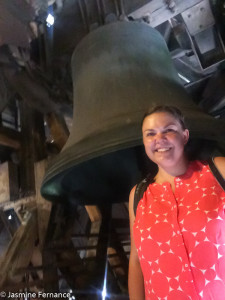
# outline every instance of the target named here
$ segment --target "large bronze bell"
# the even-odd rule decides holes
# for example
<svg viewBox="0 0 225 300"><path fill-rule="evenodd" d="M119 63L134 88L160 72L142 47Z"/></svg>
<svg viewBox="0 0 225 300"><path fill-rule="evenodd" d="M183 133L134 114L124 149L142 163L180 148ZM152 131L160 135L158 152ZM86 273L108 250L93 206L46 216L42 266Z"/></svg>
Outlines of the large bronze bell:
<svg viewBox="0 0 225 300"><path fill-rule="evenodd" d="M146 161L143 149L140 124L144 114L150 107L163 104L178 106L185 115L188 121L192 136L215 140L225 136L225 124L201 112L188 96L181 85L180 80L171 60L165 41L158 31L143 23L129 22L117 22L102 27L90 33L82 40L73 53L72 64L74 95L74 121L71 134L63 150L48 168L42 187L42 195L47 199L55 201L75 201L80 204L99 204L108 201L112 202L127 201L130 189L136 184L146 170Z"/></svg>

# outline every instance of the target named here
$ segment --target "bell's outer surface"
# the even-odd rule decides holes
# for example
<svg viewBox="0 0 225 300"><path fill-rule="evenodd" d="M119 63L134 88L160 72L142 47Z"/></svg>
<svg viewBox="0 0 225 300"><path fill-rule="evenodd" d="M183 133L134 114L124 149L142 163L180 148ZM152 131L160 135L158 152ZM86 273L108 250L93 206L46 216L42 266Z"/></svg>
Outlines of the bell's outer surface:
<svg viewBox="0 0 225 300"><path fill-rule="evenodd" d="M112 173L114 159L121 164L125 159L124 167L116 173L114 178L110 177L110 187L112 182L117 180L116 176L122 172L129 177L129 172L137 172L137 176L133 175L131 180L127 182L130 188L140 176L140 169L136 162L136 146L142 143L140 123L145 112L155 105L174 105L181 109L187 120L192 136L210 139L215 139L224 134L224 125L211 117L201 112L186 93L175 69L165 42L159 32L145 24L133 22L116 22L99 28L86 36L79 44L73 53L72 62L74 105L74 112L73 127L68 140L62 151L49 167L45 176L41 191L44 197L51 200L71 197L81 203L93 203L97 201L93 195L95 188L87 195L84 190L90 186L86 181L90 181L89 177L94 176L93 181L99 176L107 177L107 173ZM106 189L99 197L106 197L110 191ZM130 152L123 152L123 149L130 149ZM67 186L70 180L73 188ZM102 168L102 173L98 174L99 168ZM100 178L99 189L102 185Z"/></svg>

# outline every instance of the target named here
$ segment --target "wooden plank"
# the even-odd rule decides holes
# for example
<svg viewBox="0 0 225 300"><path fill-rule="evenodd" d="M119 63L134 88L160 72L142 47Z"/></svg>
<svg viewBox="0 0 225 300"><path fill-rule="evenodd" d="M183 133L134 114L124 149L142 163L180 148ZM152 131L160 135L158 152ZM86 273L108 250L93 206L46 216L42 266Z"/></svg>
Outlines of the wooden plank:
<svg viewBox="0 0 225 300"><path fill-rule="evenodd" d="M14 202L10 201L5 202L1 203L0 204L0 208L2 208L5 212L5 210L12 209L12 208L16 210L15 211L21 207L21 205L25 205L29 204L36 203L36 199L35 196L29 196L31 197L23 198L22 198Z"/></svg>
<svg viewBox="0 0 225 300"><path fill-rule="evenodd" d="M18 165L14 163L11 161L8 162L9 181L9 187L10 197L10 201L14 201L19 199L19 174Z"/></svg>
<svg viewBox="0 0 225 300"><path fill-rule="evenodd" d="M46 115L46 121L50 130L50 132L52 139L52 143L57 147L59 151L62 149L66 142L69 136L69 131L67 127L66 123L63 116L55 113L50 113Z"/></svg>
<svg viewBox="0 0 225 300"><path fill-rule="evenodd" d="M20 190L21 191L20 198L29 196L35 194L35 185L34 170L34 166L35 148L33 136L34 121L33 114L33 109L28 106L23 100L20 103L21 127L21 159L19 165Z"/></svg>
<svg viewBox="0 0 225 300"><path fill-rule="evenodd" d="M19 198L19 189L18 174L18 170L17 165L16 165L12 162L6 162L2 164L0 164L0 207L8 202L12 200L15 200Z"/></svg>
<svg viewBox="0 0 225 300"><path fill-rule="evenodd" d="M119 265L121 267L115 267L117 268L113 270L118 278L124 277L122 278L124 279L119 281L124 282L128 277L128 259L121 242L119 239L119 238L115 229L112 229L111 232L112 239L111 244L111 248L108 249L108 254L117 254L117 256L113 257L109 257L109 262L112 267ZM129 227L129 222L128 224L128 229Z"/></svg>
<svg viewBox="0 0 225 300"><path fill-rule="evenodd" d="M41 264L42 266L42 256L39 245L35 247L31 258L32 267L31 266L30 268L34 268L33 269L33 271L35 271L39 279L43 279L43 272L39 269L38 268ZM29 268L29 265L28 267L25 269L29 269Z"/></svg>
<svg viewBox="0 0 225 300"><path fill-rule="evenodd" d="M110 247L109 246L107 251L108 255L112 255L108 258L108 260L112 268L117 266L121 266L119 267L117 267L116 271L115 271L117 275L121 275L123 276L125 275L125 271L122 267L123 264L122 263L120 258L117 253L117 252L114 248Z"/></svg>
<svg viewBox="0 0 225 300"><path fill-rule="evenodd" d="M100 229L99 234L96 257L96 266L97 266L94 271L95 277L94 279L93 277L93 285L98 288L101 289L103 288L104 278L105 278L105 274L107 263L107 251L109 243L111 230L112 208L112 204L106 202L104 206L102 205L100 208L102 216L102 220Z"/></svg>
<svg viewBox="0 0 225 300"><path fill-rule="evenodd" d="M62 210L59 210L58 205L54 204L51 209L50 218L43 246L42 253L42 259L44 268L43 271L44 288L45 292L58 291L59 287L57 269L55 262L56 264L56 256L51 249L48 249L52 244L54 240L55 235L59 237L59 233L57 232L58 228L58 222L57 224L56 219L58 212L62 214ZM55 267L51 269L46 269L45 267L49 265L50 264Z"/></svg>
<svg viewBox="0 0 225 300"><path fill-rule="evenodd" d="M21 225L18 229L8 247L0 266L0 287L8 283L17 282L21 280L22 276L14 277L14 274L18 268L24 268L28 266L30 262L33 251L37 237L37 225L36 210L30 210L30 217L25 225Z"/></svg>
<svg viewBox="0 0 225 300"><path fill-rule="evenodd" d="M0 204L6 203L6 202L10 201L10 197L9 180L9 171L8 162L4 162L6 163L0 164Z"/></svg>
<svg viewBox="0 0 225 300"><path fill-rule="evenodd" d="M45 249L44 249L42 253L43 264L44 268L43 272L43 276L44 284L43 282L45 292L50 292L55 291L53 292L58 292L59 288L58 275L56 264L56 256L54 255L49 251ZM45 266L49 265L50 263L53 267L51 269L47 269Z"/></svg>
<svg viewBox="0 0 225 300"><path fill-rule="evenodd" d="M34 159L35 162L45 159L47 156L46 141L45 130L44 119L44 115L41 113L37 111L33 111L33 133L32 138L33 136L33 142L35 146Z"/></svg>
<svg viewBox="0 0 225 300"><path fill-rule="evenodd" d="M151 27L155 27L170 19L183 12L187 9L203 1L204 0L176 0L174 1L176 5L175 7L175 11L173 12L169 9L166 3L166 1L162 0L152 0L147 4L138 9L130 14L128 15L131 16L135 19L140 19L144 16L145 16L149 15L150 19L150 25Z"/></svg>
<svg viewBox="0 0 225 300"><path fill-rule="evenodd" d="M15 140L0 132L0 145L9 147L17 150L19 149L21 145L20 142Z"/></svg>
<svg viewBox="0 0 225 300"><path fill-rule="evenodd" d="M97 222L101 221L102 218L101 213L98 207L93 205L86 205L85 208L88 214L91 221L92 222ZM93 234L95 233L93 232L92 232Z"/></svg>
<svg viewBox="0 0 225 300"><path fill-rule="evenodd" d="M76 206L69 202L65 205L62 200L62 204L54 204L51 211L50 220L45 240L43 251L43 274L44 282L46 278L46 283L44 287L46 291L58 290L58 282L57 273L58 267L65 278L69 286L73 289L79 287L79 282L77 282L77 276L80 272L77 275L77 270L83 271L83 263L79 255L75 250L72 243L71 238L71 233L74 228L74 222L76 218L77 214L76 210ZM54 268L48 269L49 264L56 267ZM58 253L54 251L55 247L60 250ZM51 281L51 283L47 282Z"/></svg>
<svg viewBox="0 0 225 300"><path fill-rule="evenodd" d="M94 249L88 249L85 256L86 258L91 257L95 257L96 255L96 249L98 242L98 237L101 225L102 220L102 216L100 211L98 207L96 206L88 206L86 205L85 207L91 221L90 233L91 235L93 234L97 236L93 237L89 237L87 244L87 247L93 247L94 245Z"/></svg>
<svg viewBox="0 0 225 300"><path fill-rule="evenodd" d="M43 247L47 230L49 221L52 204L51 202L44 199L41 195L40 190L42 182L45 172L47 164L47 160L41 160L43 161L36 162L34 167L35 175L35 179L36 199L37 207L38 225L39 243L41 250Z"/></svg>

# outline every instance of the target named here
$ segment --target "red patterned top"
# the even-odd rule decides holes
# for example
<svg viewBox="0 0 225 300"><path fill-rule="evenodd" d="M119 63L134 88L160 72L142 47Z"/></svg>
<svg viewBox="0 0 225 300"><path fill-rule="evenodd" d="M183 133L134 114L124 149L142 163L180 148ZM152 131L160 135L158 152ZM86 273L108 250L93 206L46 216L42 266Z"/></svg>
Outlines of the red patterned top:
<svg viewBox="0 0 225 300"><path fill-rule="evenodd" d="M190 162L187 172L183 175L175 178L175 192L173 192L169 183L160 184L154 183L149 185L138 205L133 230L135 244L137 249L144 278L146 300L164 299L169 300L184 300L188 299L193 300L201 299L208 300L225 300L225 215L224 211L225 205L225 193L215 179L208 166L198 161Z"/></svg>

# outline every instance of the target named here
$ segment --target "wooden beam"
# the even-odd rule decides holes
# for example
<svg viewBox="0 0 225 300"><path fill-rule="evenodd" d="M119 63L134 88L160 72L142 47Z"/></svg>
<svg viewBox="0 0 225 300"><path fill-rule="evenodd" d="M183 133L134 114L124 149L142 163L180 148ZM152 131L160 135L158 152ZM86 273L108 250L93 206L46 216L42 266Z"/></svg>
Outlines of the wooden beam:
<svg viewBox="0 0 225 300"><path fill-rule="evenodd" d="M86 205L85 208L92 223L93 222L100 222L102 218L101 213L98 207L93 205ZM94 232L90 232L94 234L96 233Z"/></svg>
<svg viewBox="0 0 225 300"><path fill-rule="evenodd" d="M77 276L84 274L83 262L77 252L74 248L71 239L71 232L74 228L74 223L76 216L76 206L69 203L65 205L61 204L54 204L51 211L50 220L44 245L43 250L43 274L44 282L47 281L44 285L45 291L54 291L58 289L58 276L57 274L58 268L62 274L70 287L73 289L80 288L80 284L77 280ZM50 264L53 268L47 268ZM56 246L59 251L55 252Z"/></svg>
<svg viewBox="0 0 225 300"><path fill-rule="evenodd" d="M1 207L4 211L10 209L14 209L15 211L21 207L23 205L31 204L35 204L36 203L36 199L35 196L29 196L31 197L23 198L22 198L14 202L10 201L5 202L1 203L0 204L0 209Z"/></svg>
<svg viewBox="0 0 225 300"><path fill-rule="evenodd" d="M35 271L39 279L43 279L43 273L40 269L39 271L38 268L41 264L42 266L42 253L41 253L39 245L35 247L31 258L32 267L30 267L35 269L32 271Z"/></svg>
<svg viewBox="0 0 225 300"><path fill-rule="evenodd" d="M10 197L9 180L9 172L8 163L6 162L2 164L0 164L0 192L1 190L0 197L0 204L10 201Z"/></svg>
<svg viewBox="0 0 225 300"><path fill-rule="evenodd" d="M36 210L30 210L30 217L25 225L21 225L18 229L9 245L7 250L4 256L4 258L0 265L0 287L2 287L6 284L9 284L13 282L17 282L21 280L21 276L15 277L14 276L16 269L28 266L30 262L33 251L37 237L37 225Z"/></svg>
<svg viewBox="0 0 225 300"><path fill-rule="evenodd" d="M55 221L55 217L57 214L57 205L53 205L52 208L50 215L50 218L47 229L43 246L42 253L42 260L44 268L43 271L44 289L46 292L50 292L54 290L56 292L58 291L59 287L57 269L55 262L56 262L56 255L49 249L48 248L52 243L54 239L55 232L57 228L57 225ZM45 267L50 264L54 267L53 268L49 270L45 268Z"/></svg>
<svg viewBox="0 0 225 300"><path fill-rule="evenodd" d="M54 255L49 251L45 249L43 249L42 254L43 263L44 267L43 272L44 288L45 292L53 292L51 291L58 292L59 290L59 286L57 268L55 261L56 263L56 256ZM47 269L45 266L46 266L51 263L52 267L51 269Z"/></svg>
<svg viewBox="0 0 225 300"><path fill-rule="evenodd" d="M36 197L37 209L38 225L39 243L40 249L42 249L44 244L46 234L48 226L51 210L52 206L51 202L44 199L41 195L40 190L47 164L47 160L41 160L43 161L36 162L34 167L35 175L35 181Z"/></svg>
<svg viewBox="0 0 225 300"><path fill-rule="evenodd" d="M58 149L60 151L65 144L69 136L69 131L67 127L66 123L63 116L59 114L54 113L50 113L46 115L46 121L50 130L51 137L52 139L52 143L54 143Z"/></svg>
<svg viewBox="0 0 225 300"><path fill-rule="evenodd" d="M20 101L21 130L21 139L22 143L21 148L21 158L19 166L20 184L21 193L20 197L27 196L25 197L35 194L35 176L34 163L39 160L43 159L46 155L45 142L45 135L43 115L33 109L27 105L25 101Z"/></svg>
<svg viewBox="0 0 225 300"><path fill-rule="evenodd" d="M0 132L0 145L12 148L17 150L20 149L21 145L20 141L18 141L9 137L6 135Z"/></svg>
<svg viewBox="0 0 225 300"><path fill-rule="evenodd" d="M10 197L10 201L14 201L19 199L20 193L19 178L19 174L18 165L11 161L8 162L9 181L9 187Z"/></svg>
<svg viewBox="0 0 225 300"><path fill-rule="evenodd" d="M102 290L104 281L106 267L107 265L107 250L108 246L111 227L112 209L112 203L108 203L103 206L103 204L100 209L102 217L101 227L100 227L98 243L97 248L96 259L96 263L97 267L95 270L95 276L97 276L93 279L94 283L93 281L94 286Z"/></svg>
<svg viewBox="0 0 225 300"><path fill-rule="evenodd" d="M0 235L1 233L4 228L4 224L0 221Z"/></svg>
<svg viewBox="0 0 225 300"><path fill-rule="evenodd" d="M33 132L32 136L35 150L34 153L34 160L35 162L40 161L46 158L47 157L46 138L45 133L44 116L43 114L35 110L33 112L32 110L33 124Z"/></svg>
<svg viewBox="0 0 225 300"><path fill-rule="evenodd" d="M125 252L120 240L119 239L115 230L113 228L111 232L112 238L111 242L110 240L111 247L108 248L108 260L113 272L122 291L127 291L128 268L128 260L126 252Z"/></svg>
<svg viewBox="0 0 225 300"><path fill-rule="evenodd" d="M92 206L88 205L90 206L85 206L86 209L88 214L91 221L90 233L91 235L93 234L96 236L92 237L93 236L89 237L87 244L87 249L85 257L87 258L90 257L95 257L96 255L96 249L98 242L98 237L101 225L102 217L101 213L98 207L96 206ZM88 248L91 247L93 248Z"/></svg>
<svg viewBox="0 0 225 300"><path fill-rule="evenodd" d="M17 166L12 162L6 162L2 164L0 164L0 192L1 190L0 197L0 207L4 206L4 205L12 200L15 200L19 198L19 190L18 173Z"/></svg>
<svg viewBox="0 0 225 300"><path fill-rule="evenodd" d="M33 136L34 121L32 108L26 105L25 101L20 101L19 105L20 107L21 129L21 143L22 141L21 150L21 158L19 166L20 189L21 193L20 198L29 196L35 194L35 181L34 174L35 148Z"/></svg>

